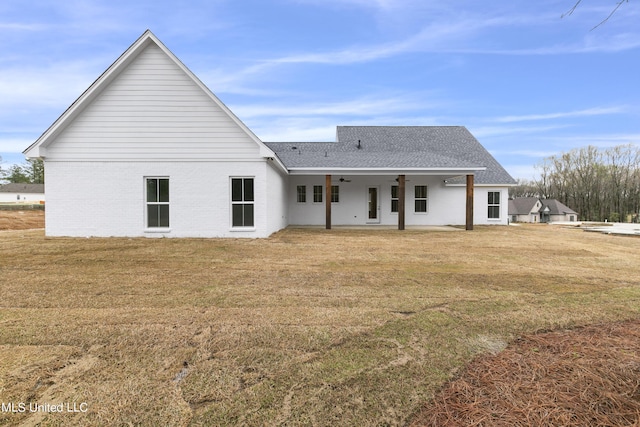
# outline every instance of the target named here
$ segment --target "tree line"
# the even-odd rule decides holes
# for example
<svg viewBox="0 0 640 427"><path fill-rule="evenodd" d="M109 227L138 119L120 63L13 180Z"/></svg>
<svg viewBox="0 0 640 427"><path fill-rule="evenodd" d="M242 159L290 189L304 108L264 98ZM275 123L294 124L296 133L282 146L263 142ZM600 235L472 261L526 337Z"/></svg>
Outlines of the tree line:
<svg viewBox="0 0 640 427"><path fill-rule="evenodd" d="M593 221L638 222L638 214L640 210L640 147L630 144L601 149L591 146L575 149L565 153L548 157L535 167L540 176L533 180L518 180L518 185L510 190L510 197L538 197L546 199L557 199L578 212L582 220Z"/></svg>
<svg viewBox="0 0 640 427"><path fill-rule="evenodd" d="M22 164L14 164L7 168L3 168L1 164L2 159L0 156L0 185L2 182L15 183L36 183L40 184L44 183L44 162L40 159L30 159Z"/></svg>

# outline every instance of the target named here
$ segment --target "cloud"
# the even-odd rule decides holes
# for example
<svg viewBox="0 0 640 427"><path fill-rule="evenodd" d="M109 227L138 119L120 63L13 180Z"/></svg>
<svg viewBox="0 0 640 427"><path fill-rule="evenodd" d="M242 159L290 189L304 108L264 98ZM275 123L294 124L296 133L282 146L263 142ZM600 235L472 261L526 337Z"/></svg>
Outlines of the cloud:
<svg viewBox="0 0 640 427"><path fill-rule="evenodd" d="M626 107L620 106L617 107L601 107L565 112L560 112L540 114L506 116L493 119L497 122L502 123L508 123L528 121L533 121L550 120L577 117L594 116L623 113Z"/></svg>
<svg viewBox="0 0 640 427"><path fill-rule="evenodd" d="M100 68L102 61L88 60L90 61L77 61L51 64L40 68L0 69L0 91L3 95L0 99L0 108L15 108L27 105L31 108L40 107L59 107L72 102L100 75Z"/></svg>
<svg viewBox="0 0 640 427"><path fill-rule="evenodd" d="M485 138L502 136L513 135L518 135L518 136L555 131L569 126L567 125L558 125L536 126L489 126L483 125L485 126L468 126L474 135L479 138Z"/></svg>
<svg viewBox="0 0 640 427"><path fill-rule="evenodd" d="M503 163L503 167L508 171L510 175L516 179L525 179L529 180L540 177L534 165L530 165L526 164L525 165L519 164L507 164Z"/></svg>
<svg viewBox="0 0 640 427"><path fill-rule="evenodd" d="M0 31L8 30L13 31L40 31L45 30L46 26L42 24L31 24L15 22L0 22Z"/></svg>
<svg viewBox="0 0 640 427"><path fill-rule="evenodd" d="M288 141L297 142L320 141L334 141L336 136L336 126L341 125L374 126L415 125L435 125L442 124L434 117L415 116L415 117L385 115L365 118L347 117L332 117L313 116L274 118L270 120L250 118L245 122L254 132L260 138L265 141Z"/></svg>
<svg viewBox="0 0 640 427"><path fill-rule="evenodd" d="M456 51L448 47L450 43L467 39L485 28L501 24L502 19L490 19L481 21L474 19L462 19L455 21L439 21L426 26L411 36L390 42L363 46L354 46L343 49L318 53L290 55L263 61L264 65L275 64L307 63L326 64L349 64L373 61L411 52L439 52Z"/></svg>
<svg viewBox="0 0 640 427"><path fill-rule="evenodd" d="M286 106L249 104L236 106L232 109L238 116L247 117L261 117L276 116L281 117L294 116L298 117L303 116L373 116L401 112L413 111L428 108L435 108L435 104L429 105L423 100L414 99L415 95L390 97L372 96L363 97L354 100L308 104L304 105L297 102L288 103Z"/></svg>
<svg viewBox="0 0 640 427"><path fill-rule="evenodd" d="M268 141L331 141L335 139L335 130L337 125L430 125L441 124L437 118L423 115L425 110L435 110L439 105L437 100L428 104L416 94L400 94L393 96L370 95L353 100L318 103L303 103L296 101L278 105L266 105L248 104L230 105L231 110L262 139Z"/></svg>
<svg viewBox="0 0 640 427"><path fill-rule="evenodd" d="M564 136L558 136L550 138L549 141L558 145L571 148L579 147L583 147L587 145L593 145L599 147L609 147L619 145L629 144L640 145L640 133L606 133L602 134L583 134Z"/></svg>
<svg viewBox="0 0 640 427"><path fill-rule="evenodd" d="M0 137L0 157L2 157L3 161L9 161L13 157L25 157L15 154L20 153L34 142L35 139L31 140L32 139L13 137L8 138Z"/></svg>

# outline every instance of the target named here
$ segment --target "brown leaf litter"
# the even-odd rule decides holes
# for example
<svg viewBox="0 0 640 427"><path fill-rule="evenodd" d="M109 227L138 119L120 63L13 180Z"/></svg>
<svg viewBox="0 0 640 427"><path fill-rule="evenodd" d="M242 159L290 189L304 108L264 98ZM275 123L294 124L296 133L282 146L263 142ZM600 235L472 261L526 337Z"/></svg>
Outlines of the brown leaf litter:
<svg viewBox="0 0 640 427"><path fill-rule="evenodd" d="M524 336L496 355L481 355L468 365L458 378L452 380L421 410L411 425L415 427L424 426L640 426L640 320L628 321Z"/></svg>

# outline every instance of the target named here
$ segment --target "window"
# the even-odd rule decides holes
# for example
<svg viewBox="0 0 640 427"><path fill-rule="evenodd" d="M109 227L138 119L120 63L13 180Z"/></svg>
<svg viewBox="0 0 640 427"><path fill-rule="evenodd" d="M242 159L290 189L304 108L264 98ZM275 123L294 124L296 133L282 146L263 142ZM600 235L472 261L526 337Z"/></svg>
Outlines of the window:
<svg viewBox="0 0 640 427"><path fill-rule="evenodd" d="M314 185L313 190L313 202L316 203L322 203L323 199L323 186L319 185Z"/></svg>
<svg viewBox="0 0 640 427"><path fill-rule="evenodd" d="M415 185L415 213L427 213L427 203L428 191L426 185Z"/></svg>
<svg viewBox="0 0 640 427"><path fill-rule="evenodd" d="M391 187L391 212L393 213L397 213L398 211L398 202L399 204L398 189L399 188L396 184Z"/></svg>
<svg viewBox="0 0 640 427"><path fill-rule="evenodd" d="M169 227L169 178L146 178L146 210L147 215L146 226L149 228L165 228Z"/></svg>
<svg viewBox="0 0 640 427"><path fill-rule="evenodd" d="M254 178L232 178L231 180L232 226L235 227L254 227Z"/></svg>
<svg viewBox="0 0 640 427"><path fill-rule="evenodd" d="M297 203L306 203L306 186L304 185L298 185L297 188Z"/></svg>
<svg viewBox="0 0 640 427"><path fill-rule="evenodd" d="M331 186L331 202L334 203L339 203L339 186L335 185L337 186Z"/></svg>
<svg viewBox="0 0 640 427"><path fill-rule="evenodd" d="M488 192L488 219L500 219L500 192Z"/></svg>

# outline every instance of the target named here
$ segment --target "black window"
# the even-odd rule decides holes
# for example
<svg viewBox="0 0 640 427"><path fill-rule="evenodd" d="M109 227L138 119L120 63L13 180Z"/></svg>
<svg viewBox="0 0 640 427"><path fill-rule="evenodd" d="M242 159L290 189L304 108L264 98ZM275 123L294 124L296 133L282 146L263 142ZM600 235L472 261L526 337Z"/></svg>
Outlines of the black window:
<svg viewBox="0 0 640 427"><path fill-rule="evenodd" d="M146 190L147 226L149 228L169 227L169 178L146 178Z"/></svg>
<svg viewBox="0 0 640 427"><path fill-rule="evenodd" d="M396 185L391 186L391 212L396 213L398 212L399 197L398 196L398 188L400 188Z"/></svg>
<svg viewBox="0 0 640 427"><path fill-rule="evenodd" d="M304 185L298 185L297 188L297 202L300 203L306 203L306 186Z"/></svg>
<svg viewBox="0 0 640 427"><path fill-rule="evenodd" d="M232 178L231 183L232 221L232 227L254 227L254 178Z"/></svg>
<svg viewBox="0 0 640 427"><path fill-rule="evenodd" d="M500 219L500 192L488 192L488 219Z"/></svg>
<svg viewBox="0 0 640 427"><path fill-rule="evenodd" d="M319 185L314 185L313 190L313 202L316 203L322 203L323 199L323 186Z"/></svg>
<svg viewBox="0 0 640 427"><path fill-rule="evenodd" d="M415 185L415 213L427 213L427 203L428 191L426 185Z"/></svg>

